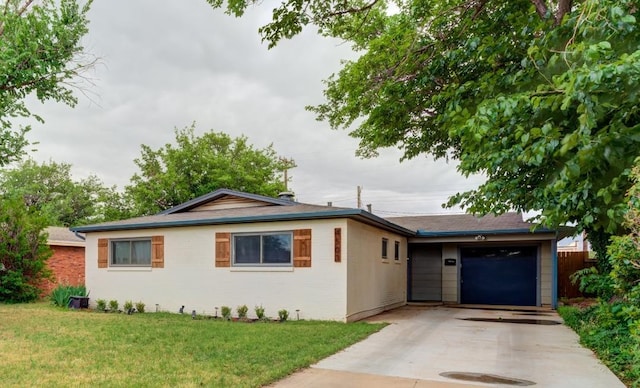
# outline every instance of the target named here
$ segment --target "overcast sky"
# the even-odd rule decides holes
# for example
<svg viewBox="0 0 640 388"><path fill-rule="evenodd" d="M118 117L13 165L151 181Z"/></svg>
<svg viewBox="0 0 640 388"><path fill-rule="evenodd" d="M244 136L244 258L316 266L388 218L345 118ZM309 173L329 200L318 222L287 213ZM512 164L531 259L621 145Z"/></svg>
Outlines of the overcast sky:
<svg viewBox="0 0 640 388"><path fill-rule="evenodd" d="M38 142L37 151L31 155L35 160L71 163L77 179L94 173L108 185L117 185L121 190L137 170L133 160L140 155L141 143L156 148L174 140L174 127L185 127L195 121L198 135L210 130L226 132L234 137L246 134L250 143L259 148L272 144L279 155L294 159L298 167L290 171L290 187L299 202L323 204L331 200L335 206L356 207L356 186L362 186L362 202L373 206L374 213L383 216L444 213L440 206L450 194L476 187L482 179L465 179L457 173L453 164L431 161L423 157L401 163L398 150L384 150L379 158L364 160L356 157L357 140L349 137L347 131L332 131L325 122L319 122L303 107L323 102L323 80L340 69L340 59L354 58L347 44L317 36L312 28L301 35L270 50L260 40L257 29L269 19L271 9L265 6L251 10L240 20L209 7L205 0L95 0L90 13L89 33L85 40L85 50L100 58L100 64L85 76L92 79L93 85L85 84L86 95L78 94L79 102L75 108L53 103L31 105L32 110L44 118L46 124L33 123L30 139Z"/></svg>

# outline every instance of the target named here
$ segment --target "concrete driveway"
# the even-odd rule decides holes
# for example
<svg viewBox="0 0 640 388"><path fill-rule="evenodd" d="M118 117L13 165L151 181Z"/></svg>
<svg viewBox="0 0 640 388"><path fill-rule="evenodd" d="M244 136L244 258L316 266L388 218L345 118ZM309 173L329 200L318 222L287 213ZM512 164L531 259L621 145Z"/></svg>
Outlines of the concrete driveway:
<svg viewBox="0 0 640 388"><path fill-rule="evenodd" d="M577 335L569 328L561 324L549 324L563 321L556 313L551 311L528 312L432 307L407 306L375 317L371 321L386 321L392 324L363 341L275 384L278 387L454 387L520 386L535 385L543 387L604 387L608 388L625 387L614 374L596 359L592 352L579 345Z"/></svg>

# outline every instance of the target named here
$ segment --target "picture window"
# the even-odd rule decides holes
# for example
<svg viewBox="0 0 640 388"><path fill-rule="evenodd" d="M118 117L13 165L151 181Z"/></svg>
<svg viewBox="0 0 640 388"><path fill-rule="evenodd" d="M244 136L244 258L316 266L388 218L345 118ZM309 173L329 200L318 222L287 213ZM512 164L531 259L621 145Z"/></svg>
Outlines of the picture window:
<svg viewBox="0 0 640 388"><path fill-rule="evenodd" d="M246 234L239 234L233 235L233 266L253 266L257 265L272 266L290 266L292 263L292 234L288 232L283 233L280 232L276 233Z"/></svg>

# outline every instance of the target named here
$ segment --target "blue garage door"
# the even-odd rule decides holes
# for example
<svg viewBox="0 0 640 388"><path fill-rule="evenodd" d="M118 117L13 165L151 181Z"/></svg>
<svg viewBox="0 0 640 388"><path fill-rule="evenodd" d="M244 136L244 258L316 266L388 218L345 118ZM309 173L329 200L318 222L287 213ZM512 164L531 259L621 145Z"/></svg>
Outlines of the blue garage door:
<svg viewBox="0 0 640 388"><path fill-rule="evenodd" d="M537 297L537 247L488 247L486 248L462 248L461 253L461 303L471 304L511 305L536 306Z"/></svg>

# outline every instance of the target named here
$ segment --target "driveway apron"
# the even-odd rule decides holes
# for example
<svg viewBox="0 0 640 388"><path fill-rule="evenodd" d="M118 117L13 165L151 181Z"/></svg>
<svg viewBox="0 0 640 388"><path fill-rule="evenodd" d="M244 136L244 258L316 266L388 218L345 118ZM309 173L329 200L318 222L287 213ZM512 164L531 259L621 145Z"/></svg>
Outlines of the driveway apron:
<svg viewBox="0 0 640 388"><path fill-rule="evenodd" d="M612 372L599 362L592 352L579 345L577 334L561 323L561 318L553 311L528 312L432 307L407 306L372 318L372 320L391 322L388 326L363 341L321 361L307 370L293 375L274 385L282 387L291 386L321 387L326 386L401 386L414 387L495 386L585 387L625 387Z"/></svg>

